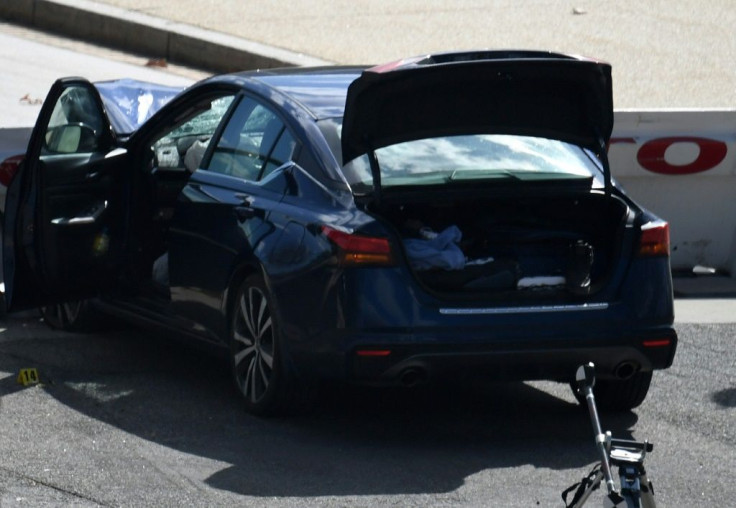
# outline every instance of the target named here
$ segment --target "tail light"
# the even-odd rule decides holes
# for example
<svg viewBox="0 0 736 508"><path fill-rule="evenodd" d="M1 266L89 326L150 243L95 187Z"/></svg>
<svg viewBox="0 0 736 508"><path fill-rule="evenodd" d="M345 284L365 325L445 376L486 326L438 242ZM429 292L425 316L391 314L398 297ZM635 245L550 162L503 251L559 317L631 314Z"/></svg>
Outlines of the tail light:
<svg viewBox="0 0 736 508"><path fill-rule="evenodd" d="M13 178L25 156L23 154L19 155L12 156L4 160L0 165L0 183L7 188L10 184Z"/></svg>
<svg viewBox="0 0 736 508"><path fill-rule="evenodd" d="M387 238L365 236L349 233L327 226L322 226L322 232L328 239L338 247L338 260L341 265L346 266L373 266L380 265L385 266L394 264L392 250L389 242Z"/></svg>
<svg viewBox="0 0 736 508"><path fill-rule="evenodd" d="M643 341L642 345L645 347L650 348L664 347L668 347L672 344L672 340L668 338L662 339L652 339Z"/></svg>
<svg viewBox="0 0 736 508"><path fill-rule="evenodd" d="M644 224L641 228L641 235L638 254L641 257L669 256L670 249L669 232L669 226L667 222L661 221L655 221Z"/></svg>
<svg viewBox="0 0 736 508"><path fill-rule="evenodd" d="M391 350L387 349L361 349L356 351L356 355L360 357L370 357L374 358L383 357L387 357L391 355Z"/></svg>

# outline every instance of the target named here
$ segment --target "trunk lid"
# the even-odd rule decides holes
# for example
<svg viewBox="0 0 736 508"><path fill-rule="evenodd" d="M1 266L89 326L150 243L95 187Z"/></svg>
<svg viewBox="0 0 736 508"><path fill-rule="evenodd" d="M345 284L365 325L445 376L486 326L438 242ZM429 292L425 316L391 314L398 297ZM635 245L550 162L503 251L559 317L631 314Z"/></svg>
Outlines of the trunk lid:
<svg viewBox="0 0 736 508"><path fill-rule="evenodd" d="M385 146L428 138L472 134L504 134L554 139L577 145L592 151L602 159L606 187L610 186L610 171L604 154L613 126L611 68L609 64L553 53L530 51L481 51L470 53L452 53L413 58L365 70L349 87L341 135L343 164ZM375 187L380 187L380 177L376 179L377 168L373 168Z"/></svg>

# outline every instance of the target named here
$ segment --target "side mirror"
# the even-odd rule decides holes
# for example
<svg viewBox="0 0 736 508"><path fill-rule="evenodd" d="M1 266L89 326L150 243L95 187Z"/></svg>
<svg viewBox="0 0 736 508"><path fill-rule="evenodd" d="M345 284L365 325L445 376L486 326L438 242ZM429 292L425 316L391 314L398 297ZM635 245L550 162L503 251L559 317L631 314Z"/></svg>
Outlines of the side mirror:
<svg viewBox="0 0 736 508"><path fill-rule="evenodd" d="M82 123L66 124L51 127L46 131L45 142L45 149L50 153L59 153L63 154L95 152L98 148L98 136L94 129L87 125Z"/></svg>

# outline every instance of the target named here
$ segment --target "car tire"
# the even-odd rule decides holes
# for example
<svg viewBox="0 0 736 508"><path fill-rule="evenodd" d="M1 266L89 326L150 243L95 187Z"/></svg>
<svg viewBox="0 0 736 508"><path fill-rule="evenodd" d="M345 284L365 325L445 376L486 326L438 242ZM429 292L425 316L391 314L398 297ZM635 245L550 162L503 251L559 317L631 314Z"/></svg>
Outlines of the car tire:
<svg viewBox="0 0 736 508"><path fill-rule="evenodd" d="M283 344L272 298L262 277L258 275L251 275L244 280L237 291L230 315L230 359L233 379L243 399L247 411L258 416L271 416L292 413L299 405L299 395L294 375L290 372L282 353Z"/></svg>
<svg viewBox="0 0 736 508"><path fill-rule="evenodd" d="M651 383L652 375L652 371L648 372L638 372L626 380L610 379L597 380L594 389L594 393L597 407L602 410L607 411L628 411L637 407L645 400ZM572 382L571 385L573 393L578 401L582 406L586 406L586 401L581 392L577 388L576 383Z"/></svg>
<svg viewBox="0 0 736 508"><path fill-rule="evenodd" d="M45 323L52 328L61 330L81 332L94 330L100 325L99 313L92 308L88 300L77 300L40 307L40 313Z"/></svg>
<svg viewBox="0 0 736 508"><path fill-rule="evenodd" d="M651 383L652 375L652 371L647 372L638 372L629 378L622 380L602 380L597 382L594 389L597 403L603 410L616 411L627 411L637 407L645 400Z"/></svg>

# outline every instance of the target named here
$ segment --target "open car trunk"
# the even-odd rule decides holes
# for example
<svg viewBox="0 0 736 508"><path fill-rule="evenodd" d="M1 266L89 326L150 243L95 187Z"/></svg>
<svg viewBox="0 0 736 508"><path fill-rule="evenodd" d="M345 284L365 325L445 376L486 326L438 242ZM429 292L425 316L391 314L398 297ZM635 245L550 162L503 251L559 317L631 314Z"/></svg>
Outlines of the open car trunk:
<svg viewBox="0 0 736 508"><path fill-rule="evenodd" d="M416 279L428 289L448 297L487 298L497 297L508 303L518 300L580 301L599 292L610 283L614 265L627 257L618 255L624 244L627 223L632 217L629 207L620 199L603 193L589 192L580 195L554 196L443 198L430 194L400 204L385 202L372 211L391 224L400 234L407 261Z"/></svg>

